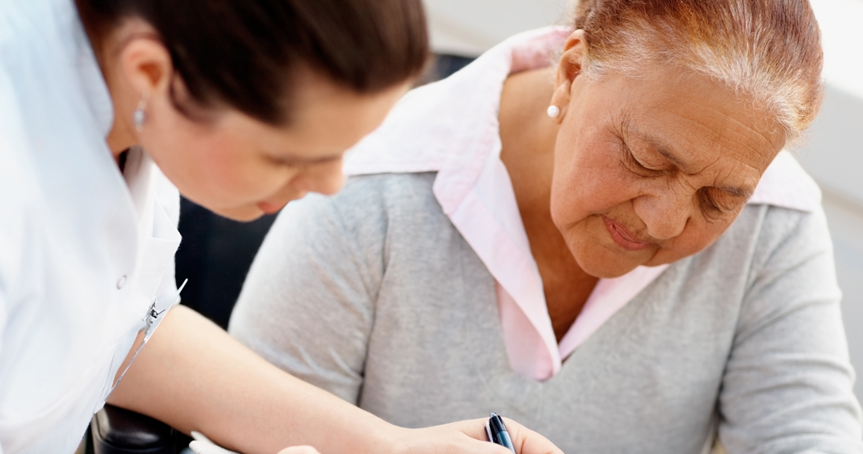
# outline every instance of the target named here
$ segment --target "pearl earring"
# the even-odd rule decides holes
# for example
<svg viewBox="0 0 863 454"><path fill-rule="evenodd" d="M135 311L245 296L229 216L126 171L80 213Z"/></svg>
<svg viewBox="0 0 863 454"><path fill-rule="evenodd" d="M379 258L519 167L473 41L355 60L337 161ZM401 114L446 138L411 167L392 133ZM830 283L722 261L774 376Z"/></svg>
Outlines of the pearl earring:
<svg viewBox="0 0 863 454"><path fill-rule="evenodd" d="M137 132L142 132L144 123L146 119L146 108L148 99L148 95L146 92L142 97L142 98L139 102L137 107L133 114L133 123L135 128Z"/></svg>
<svg viewBox="0 0 863 454"><path fill-rule="evenodd" d="M557 106L553 105L552 105L548 107L547 111L547 115L551 118L556 118L560 115L560 110Z"/></svg>

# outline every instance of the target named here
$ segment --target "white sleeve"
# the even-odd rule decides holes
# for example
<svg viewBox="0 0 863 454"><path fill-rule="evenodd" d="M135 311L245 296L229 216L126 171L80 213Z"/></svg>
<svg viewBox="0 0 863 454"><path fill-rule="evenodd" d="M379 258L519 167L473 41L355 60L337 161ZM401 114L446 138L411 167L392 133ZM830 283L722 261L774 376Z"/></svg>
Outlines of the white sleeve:
<svg viewBox="0 0 863 454"><path fill-rule="evenodd" d="M0 171L0 371L4 368L14 352L10 352L8 325L14 311L16 289L26 285L23 264L26 257L34 257L39 250L34 244L37 236L28 229L27 217L30 212L39 207L27 206L35 203L30 201L32 181L28 181L28 168L21 164L13 150L26 149L16 132L14 115L4 117L4 106L0 103ZM0 70L0 100L11 99L4 94L3 74ZM0 441L10 434L0 433ZM0 454L4 451L0 442ZM0 387L5 385L0 381Z"/></svg>

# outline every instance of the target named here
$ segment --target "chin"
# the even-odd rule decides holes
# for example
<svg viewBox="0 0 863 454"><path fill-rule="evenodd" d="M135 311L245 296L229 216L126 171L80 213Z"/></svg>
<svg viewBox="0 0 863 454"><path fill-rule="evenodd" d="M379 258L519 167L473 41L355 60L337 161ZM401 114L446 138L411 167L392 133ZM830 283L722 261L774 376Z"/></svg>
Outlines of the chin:
<svg viewBox="0 0 863 454"><path fill-rule="evenodd" d="M611 279L620 277L635 269L638 265L626 266L621 266L611 263L592 263L592 261L582 265L580 261L579 264L586 274L602 279Z"/></svg>
<svg viewBox="0 0 863 454"><path fill-rule="evenodd" d="M575 260L585 273L592 276L603 279L610 279L620 277L630 272L639 266L640 262L629 257L623 257L619 254L599 246L598 250L593 250L583 251L574 255Z"/></svg>

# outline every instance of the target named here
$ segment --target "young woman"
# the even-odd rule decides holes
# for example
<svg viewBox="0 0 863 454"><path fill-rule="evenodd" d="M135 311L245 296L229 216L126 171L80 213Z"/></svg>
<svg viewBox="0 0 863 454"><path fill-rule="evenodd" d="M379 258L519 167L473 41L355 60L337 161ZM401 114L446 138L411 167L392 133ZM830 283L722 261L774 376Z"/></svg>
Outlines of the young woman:
<svg viewBox="0 0 863 454"><path fill-rule="evenodd" d="M172 259L180 241L176 228L180 191L196 202L233 219L254 219L310 192L333 193L342 186L341 153L378 125L423 66L427 52L424 19L419 0L250 0L246 1L92 0L0 0L0 453L70 453L78 444L93 413L107 401L160 419L184 431L198 430L226 447L250 453L274 452L289 445L311 444L325 452L507 452L484 441L479 420L414 432L396 428L270 366L198 315L181 307L169 310L177 298ZM511 423L524 453L558 452L547 441Z"/></svg>
<svg viewBox="0 0 863 454"><path fill-rule="evenodd" d="M414 91L398 104L382 126L349 154L346 171L354 176L337 197L311 197L283 211L255 260L228 331L276 365L394 423L417 427L493 410L527 422L567 452L699 453L719 439L729 453L862 452L860 408L852 392L853 374L847 355L829 237L816 186L782 148L806 129L820 106L822 54L817 23L807 2L799 0L582 0L572 29L546 29L514 37L445 81Z"/></svg>

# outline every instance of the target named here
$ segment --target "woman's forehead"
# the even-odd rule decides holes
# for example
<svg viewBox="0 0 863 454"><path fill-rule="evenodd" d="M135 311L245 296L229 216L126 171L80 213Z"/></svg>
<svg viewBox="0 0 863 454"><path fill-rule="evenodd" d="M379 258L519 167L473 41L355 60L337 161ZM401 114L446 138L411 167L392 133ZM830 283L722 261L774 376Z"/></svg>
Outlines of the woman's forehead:
<svg viewBox="0 0 863 454"><path fill-rule="evenodd" d="M702 75L677 69L652 68L639 78L616 75L596 84L587 102L602 103L609 114L605 120L619 123L616 127L644 146L649 146L686 173L694 174L709 166L720 165L724 162L741 164L754 170L760 176L784 144L784 133L778 122L767 113L754 107L745 96L736 94L733 90Z"/></svg>

